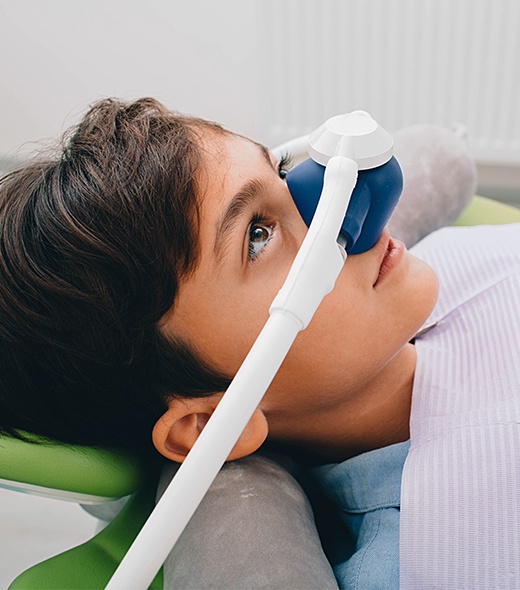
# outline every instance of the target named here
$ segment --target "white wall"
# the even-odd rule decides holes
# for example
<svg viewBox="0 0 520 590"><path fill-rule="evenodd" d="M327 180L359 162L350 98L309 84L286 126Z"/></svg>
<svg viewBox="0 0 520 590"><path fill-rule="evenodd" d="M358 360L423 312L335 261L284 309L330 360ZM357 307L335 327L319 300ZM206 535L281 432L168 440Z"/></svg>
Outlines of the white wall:
<svg viewBox="0 0 520 590"><path fill-rule="evenodd" d="M0 168L33 150L37 141L50 141L78 119L90 102L103 96L136 97L151 94L175 109L216 120L269 145L312 129L329 116L361 107L371 112L391 131L408 124L429 122L447 126L457 121L466 124L481 170L484 187L497 186L505 198L514 200L520 191L520 36L520 3L516 0L206 0L0 0Z"/></svg>
<svg viewBox="0 0 520 590"><path fill-rule="evenodd" d="M106 96L129 98L146 95L158 97L171 108L217 120L241 132L256 135L261 126L259 111L259 72L262 54L257 47L258 1L222 0L215 2L204 0L38 0L0 0L0 157L23 155L33 147L29 142L56 137L66 127L77 120L90 101Z"/></svg>

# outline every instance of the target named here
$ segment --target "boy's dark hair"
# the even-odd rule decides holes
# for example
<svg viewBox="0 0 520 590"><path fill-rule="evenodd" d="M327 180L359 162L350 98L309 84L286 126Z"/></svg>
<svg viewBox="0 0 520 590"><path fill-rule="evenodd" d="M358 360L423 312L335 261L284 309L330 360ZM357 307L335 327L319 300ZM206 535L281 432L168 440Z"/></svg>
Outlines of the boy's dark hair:
<svg viewBox="0 0 520 590"><path fill-rule="evenodd" d="M226 133L215 124L173 113L152 98L126 103L108 98L94 105L76 128L66 134L60 154L52 160L34 162L0 180L0 432L14 436L21 430L66 443L116 447L141 452L151 447L151 429L166 407L168 396L201 396L225 389L230 380L208 368L185 343L168 340L158 330L158 322L174 303L180 280L194 270L197 259L198 210L196 173L200 165L199 140L202 133Z"/></svg>

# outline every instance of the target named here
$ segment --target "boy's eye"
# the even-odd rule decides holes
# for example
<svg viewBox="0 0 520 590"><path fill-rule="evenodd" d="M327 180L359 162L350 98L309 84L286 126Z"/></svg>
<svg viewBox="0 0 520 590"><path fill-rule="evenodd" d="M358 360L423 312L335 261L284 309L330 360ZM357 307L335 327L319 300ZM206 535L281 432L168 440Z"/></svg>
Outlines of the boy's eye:
<svg viewBox="0 0 520 590"><path fill-rule="evenodd" d="M265 225L262 225L256 222L252 222L249 226L248 231L249 240L248 253L249 260L253 261L261 252L271 238L273 232L273 228Z"/></svg>
<svg viewBox="0 0 520 590"><path fill-rule="evenodd" d="M284 180L285 180L292 162L292 156L286 153L286 154L282 155L278 164L278 173L280 177Z"/></svg>

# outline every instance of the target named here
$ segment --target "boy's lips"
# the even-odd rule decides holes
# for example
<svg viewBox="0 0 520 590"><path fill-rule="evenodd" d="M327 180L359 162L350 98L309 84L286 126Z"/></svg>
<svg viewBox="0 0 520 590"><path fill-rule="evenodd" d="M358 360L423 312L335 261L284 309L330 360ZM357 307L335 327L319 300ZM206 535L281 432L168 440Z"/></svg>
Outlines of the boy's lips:
<svg viewBox="0 0 520 590"><path fill-rule="evenodd" d="M400 240L394 239L390 236L389 229L385 228L380 238L375 247L379 250L377 275L373 284L373 288L381 283L385 278L400 262L405 252L405 246Z"/></svg>

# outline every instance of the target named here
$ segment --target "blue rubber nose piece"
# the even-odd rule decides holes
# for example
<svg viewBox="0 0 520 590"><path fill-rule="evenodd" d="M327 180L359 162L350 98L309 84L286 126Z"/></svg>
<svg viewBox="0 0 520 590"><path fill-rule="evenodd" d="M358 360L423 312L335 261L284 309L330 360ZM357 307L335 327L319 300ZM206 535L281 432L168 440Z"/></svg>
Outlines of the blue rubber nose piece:
<svg viewBox="0 0 520 590"><path fill-rule="evenodd" d="M378 240L392 213L401 195L403 184L401 168L393 156L388 162L376 168L359 171L357 181L340 231L346 242L346 249L349 254L361 253L373 247ZM290 193L305 223L309 226L311 222L322 192L325 167L308 158L287 173L286 180Z"/></svg>

